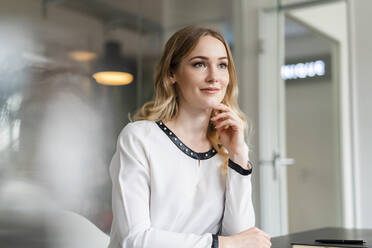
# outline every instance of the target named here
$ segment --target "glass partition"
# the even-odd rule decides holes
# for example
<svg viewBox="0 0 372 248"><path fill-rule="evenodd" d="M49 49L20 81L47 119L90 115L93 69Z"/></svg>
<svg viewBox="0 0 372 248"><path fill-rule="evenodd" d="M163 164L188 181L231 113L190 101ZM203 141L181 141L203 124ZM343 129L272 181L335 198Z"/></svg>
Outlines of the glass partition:
<svg viewBox="0 0 372 248"><path fill-rule="evenodd" d="M50 219L46 218L49 209L56 208L70 211L85 217L105 233L109 234L112 219L111 206L111 184L108 172L108 167L115 148L118 134L138 108L153 97L153 71L160 54L164 41L171 33L185 25L194 24L204 25L220 29L233 47L232 4L227 1L173 1L167 0L141 1L66 0L62 1L50 0L5 0L0 2L0 31L2 38L0 56L0 230L12 225L9 241L24 230L32 230L41 235L47 231L42 224ZM97 83L100 79L92 74L103 71L117 71L124 74L111 75L111 84L121 84L121 75L130 75L129 80L122 85L110 85ZM29 241L29 246L43 246L29 236L23 234L24 242Z"/></svg>

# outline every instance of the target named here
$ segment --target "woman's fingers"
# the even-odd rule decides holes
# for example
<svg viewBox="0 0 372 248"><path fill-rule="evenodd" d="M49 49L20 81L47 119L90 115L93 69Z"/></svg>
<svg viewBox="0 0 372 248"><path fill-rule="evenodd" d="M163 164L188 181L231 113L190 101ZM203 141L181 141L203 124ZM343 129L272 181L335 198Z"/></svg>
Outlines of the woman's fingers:
<svg viewBox="0 0 372 248"><path fill-rule="evenodd" d="M234 118L231 114L230 112L224 112L217 114L210 119L213 121L217 121L222 119L233 118Z"/></svg>
<svg viewBox="0 0 372 248"><path fill-rule="evenodd" d="M232 110L232 109L225 105L221 104L214 107L214 111L215 113L213 117L211 118L217 117L215 118L220 118L220 116L226 115L236 120L241 120L239 116L233 111Z"/></svg>
<svg viewBox="0 0 372 248"><path fill-rule="evenodd" d="M224 112L225 111L230 111L230 108L224 104L221 103L212 108L215 110L219 110Z"/></svg>
<svg viewBox="0 0 372 248"><path fill-rule="evenodd" d="M260 229L256 227L252 227L254 228L250 228L252 229L263 236L267 239L270 240L271 238L269 235ZM249 228L248 230L250 230Z"/></svg>
<svg viewBox="0 0 372 248"><path fill-rule="evenodd" d="M261 230L263 234L264 237L269 240L272 238L266 233Z"/></svg>
<svg viewBox="0 0 372 248"><path fill-rule="evenodd" d="M263 247L267 248L271 247L270 236L261 230L255 227L253 227L249 229L238 234L237 233L238 238L239 236L243 238L243 242L239 242L241 246L236 246L239 247L248 247L246 248Z"/></svg>
<svg viewBox="0 0 372 248"><path fill-rule="evenodd" d="M212 122L214 122L216 130L223 126L224 127L229 126L233 126L234 128L238 128L242 127L240 119L236 119L235 115L234 117L230 112L226 112L219 114L211 119Z"/></svg>
<svg viewBox="0 0 372 248"><path fill-rule="evenodd" d="M241 123L240 124L240 119L230 108L225 105L221 104L215 107L215 110L223 111L214 115L211 119L215 124L215 126L217 129L222 126L232 125L236 127L239 127ZM230 120L234 122L232 122L226 123L226 120Z"/></svg>
<svg viewBox="0 0 372 248"><path fill-rule="evenodd" d="M257 230L259 230L261 234L264 238L265 239L264 242L265 243L267 247L271 247L271 245L272 245L270 241L271 237L269 235L263 231L259 229Z"/></svg>
<svg viewBox="0 0 372 248"><path fill-rule="evenodd" d="M244 123L236 113L224 104L220 104L214 108L214 111L217 112L210 120L212 121L219 135L220 140L222 144L228 151L231 156L234 157L243 163L245 163L244 161L249 159L245 158L246 154L242 155L242 150L241 148L243 144L244 148L246 145L244 139Z"/></svg>
<svg viewBox="0 0 372 248"><path fill-rule="evenodd" d="M272 244L271 243L269 240L265 240L267 241L265 242L267 246L267 247L271 247Z"/></svg>
<svg viewBox="0 0 372 248"><path fill-rule="evenodd" d="M216 124L215 128L218 129L222 127L230 126L236 128L237 128L237 126L236 122L235 122L230 119L225 119L227 120L224 120Z"/></svg>

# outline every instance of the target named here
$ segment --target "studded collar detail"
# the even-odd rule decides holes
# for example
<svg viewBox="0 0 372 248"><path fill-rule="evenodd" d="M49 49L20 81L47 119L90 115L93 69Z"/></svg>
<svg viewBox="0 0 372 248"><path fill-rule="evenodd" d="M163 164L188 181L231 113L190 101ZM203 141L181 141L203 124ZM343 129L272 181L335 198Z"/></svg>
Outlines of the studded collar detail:
<svg viewBox="0 0 372 248"><path fill-rule="evenodd" d="M197 160L205 160L210 158L217 154L217 151L213 148L206 152L202 153L198 153L194 151L185 145L162 121L157 121L156 123L159 127L170 139L181 151L190 157Z"/></svg>

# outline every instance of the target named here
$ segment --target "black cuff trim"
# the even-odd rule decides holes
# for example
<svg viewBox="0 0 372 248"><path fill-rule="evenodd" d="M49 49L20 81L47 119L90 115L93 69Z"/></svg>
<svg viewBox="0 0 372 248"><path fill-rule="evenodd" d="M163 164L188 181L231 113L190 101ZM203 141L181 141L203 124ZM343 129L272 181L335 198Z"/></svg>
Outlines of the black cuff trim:
<svg viewBox="0 0 372 248"><path fill-rule="evenodd" d="M237 172L242 175L250 175L252 173L252 169L253 167L251 162L249 160L248 163L250 164L251 168L247 170L242 168L239 164L236 163L229 159L228 164L229 167Z"/></svg>
<svg viewBox="0 0 372 248"><path fill-rule="evenodd" d="M212 234L212 243L211 248L218 248L219 246L218 242L218 238L217 234Z"/></svg>

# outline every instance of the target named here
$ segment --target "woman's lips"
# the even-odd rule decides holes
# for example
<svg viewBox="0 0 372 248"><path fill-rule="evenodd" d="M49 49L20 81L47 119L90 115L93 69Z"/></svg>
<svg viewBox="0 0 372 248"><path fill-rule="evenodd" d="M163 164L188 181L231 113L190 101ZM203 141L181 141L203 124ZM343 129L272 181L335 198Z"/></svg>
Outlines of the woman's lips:
<svg viewBox="0 0 372 248"><path fill-rule="evenodd" d="M202 92L206 94L214 94L216 93L221 89L217 88L205 88L201 89Z"/></svg>

